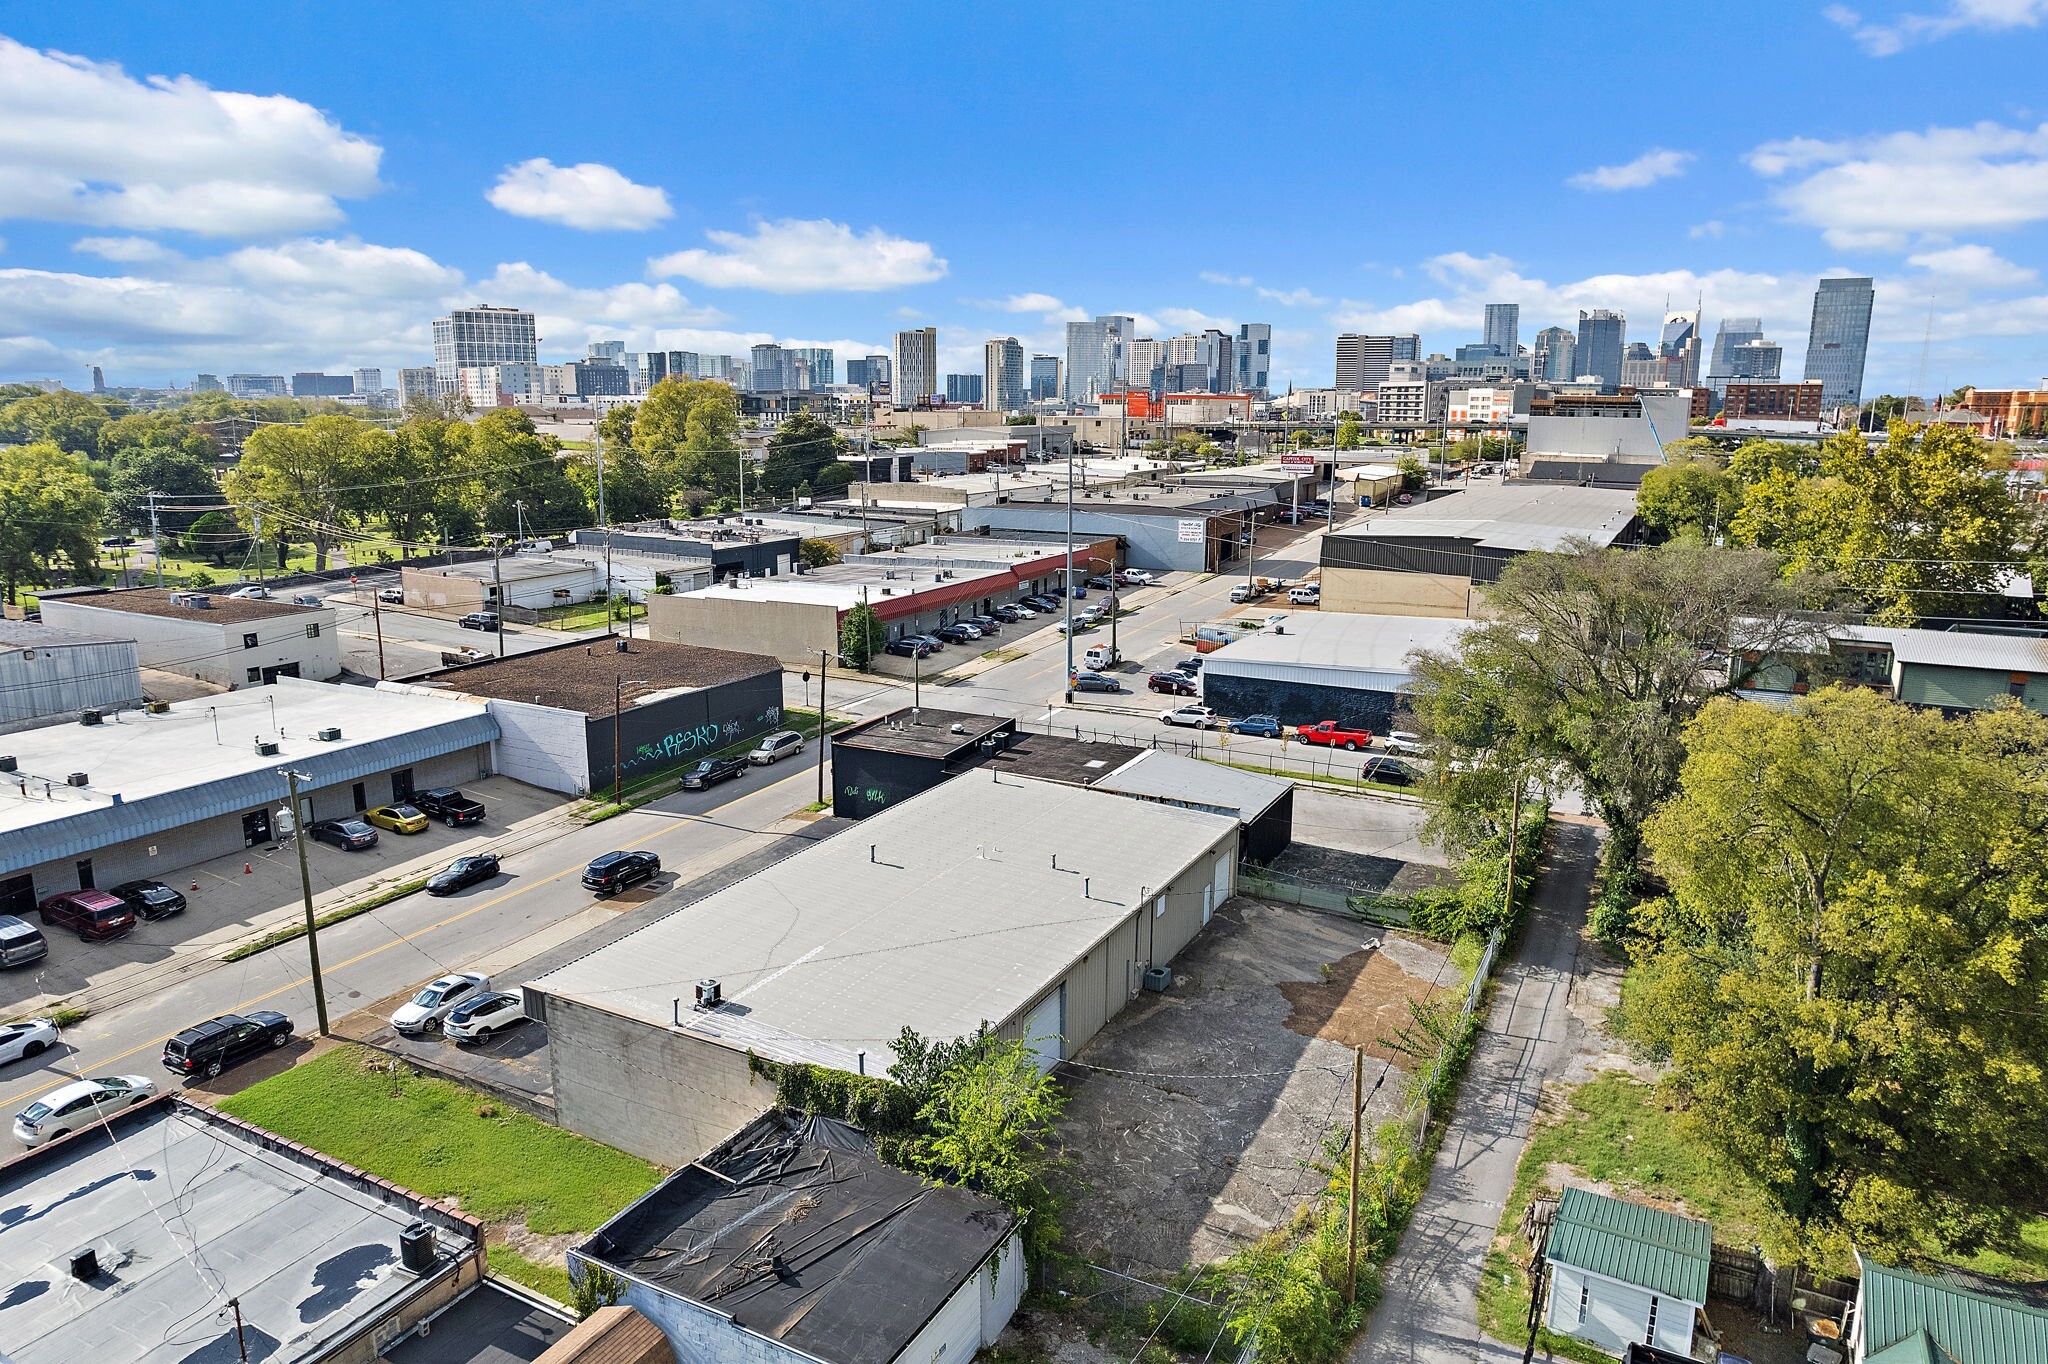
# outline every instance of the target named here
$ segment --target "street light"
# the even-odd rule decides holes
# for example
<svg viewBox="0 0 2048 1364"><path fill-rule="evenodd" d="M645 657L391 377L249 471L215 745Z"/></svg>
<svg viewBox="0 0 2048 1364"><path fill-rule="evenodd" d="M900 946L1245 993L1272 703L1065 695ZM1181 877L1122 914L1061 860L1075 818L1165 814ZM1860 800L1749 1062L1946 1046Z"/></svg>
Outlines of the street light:
<svg viewBox="0 0 2048 1364"><path fill-rule="evenodd" d="M305 824L299 801L299 783L312 781L309 775L286 769L278 769L278 773L287 779L289 805L301 879L310 968L319 1032L323 1036L331 1036L317 941L317 933L305 843Z"/></svg>
<svg viewBox="0 0 2048 1364"><path fill-rule="evenodd" d="M629 684L639 686L654 685L647 679L625 679L615 676L615 696L613 734L614 744L614 761L613 806L618 806L621 802L622 777L621 748L621 711L623 686Z"/></svg>

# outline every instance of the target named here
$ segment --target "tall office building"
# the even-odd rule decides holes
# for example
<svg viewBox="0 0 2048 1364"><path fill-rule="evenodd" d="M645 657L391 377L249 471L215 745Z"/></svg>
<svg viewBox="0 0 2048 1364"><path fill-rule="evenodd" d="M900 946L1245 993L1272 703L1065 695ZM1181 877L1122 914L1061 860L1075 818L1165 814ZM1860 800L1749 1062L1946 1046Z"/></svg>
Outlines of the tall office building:
<svg viewBox="0 0 2048 1364"><path fill-rule="evenodd" d="M1713 393L1716 407L1723 400L1728 380L1737 374L1733 367L1735 350L1748 342L1764 340L1760 317L1724 317L1720 323L1709 357L1704 378L1706 384Z"/></svg>
<svg viewBox="0 0 2048 1364"><path fill-rule="evenodd" d="M464 368L537 363L537 339L534 313L518 309L488 306L454 310L449 316L435 320L432 327L435 367L442 392L454 393L460 390L459 371Z"/></svg>
<svg viewBox="0 0 2048 1364"><path fill-rule="evenodd" d="M191 387L193 392L207 392L226 391L218 375L202 373L197 375L195 381Z"/></svg>
<svg viewBox="0 0 2048 1364"><path fill-rule="evenodd" d="M1579 372L1572 377L1598 377L1603 392L1614 392L1622 384L1622 364L1626 324L1625 314L1604 309L1580 311L1574 364Z"/></svg>
<svg viewBox="0 0 2048 1364"><path fill-rule="evenodd" d="M355 369L353 373L353 391L359 395L367 395L374 398L383 390L382 368L366 367Z"/></svg>
<svg viewBox="0 0 2048 1364"><path fill-rule="evenodd" d="M928 403L938 392L939 379L936 354L936 327L924 327L895 333L892 392L894 405L899 408L912 408L921 402Z"/></svg>
<svg viewBox="0 0 2048 1364"><path fill-rule="evenodd" d="M1485 305L1482 343L1492 347L1496 355L1514 358L1519 351L1519 305L1514 303L1495 303Z"/></svg>
<svg viewBox="0 0 2048 1364"><path fill-rule="evenodd" d="M1665 374L1665 360L1645 342L1628 342L1624 349L1621 363L1620 386L1637 389L1649 388L1663 382Z"/></svg>
<svg viewBox="0 0 2048 1364"><path fill-rule="evenodd" d="M1155 395L1164 391L1168 343L1145 337L1129 339L1125 346L1125 387L1134 390L1143 389Z"/></svg>
<svg viewBox="0 0 2048 1364"><path fill-rule="evenodd" d="M1030 359L1029 380L1029 396L1033 401L1059 399L1061 389L1061 359L1055 355L1034 354Z"/></svg>
<svg viewBox="0 0 2048 1364"><path fill-rule="evenodd" d="M1665 361L1663 381L1677 387L1690 387L1698 384L1700 376L1701 314L1696 310L1667 313L1664 318L1658 350L1659 358Z"/></svg>
<svg viewBox="0 0 2048 1364"><path fill-rule="evenodd" d="M1821 381L1823 408L1859 407L1874 298L1873 280L1868 277L1821 279L1814 298L1803 378Z"/></svg>
<svg viewBox="0 0 2048 1364"><path fill-rule="evenodd" d="M860 358L848 360L846 367L846 383L853 386L865 388L877 385L889 385L891 369L890 358L885 355L870 355Z"/></svg>
<svg viewBox="0 0 2048 1364"><path fill-rule="evenodd" d="M436 399L442 393L434 367L430 366L400 368L398 375L398 392L401 406L411 403L415 398Z"/></svg>
<svg viewBox="0 0 2048 1364"><path fill-rule="evenodd" d="M1379 385L1387 379L1390 365L1396 362L1420 361L1421 355L1419 334L1372 335L1360 334L1342 334L1337 337L1335 355L1335 388L1341 391L1377 391Z"/></svg>
<svg viewBox="0 0 2048 1364"><path fill-rule="evenodd" d="M945 378L945 400L949 403L978 406L982 404L984 391L984 376L977 374L947 374Z"/></svg>
<svg viewBox="0 0 2048 1364"><path fill-rule="evenodd" d="M1236 392L1264 395L1270 392L1270 372L1272 325L1260 323L1243 323L1238 326L1234 351L1235 367L1234 388Z"/></svg>
<svg viewBox="0 0 2048 1364"><path fill-rule="evenodd" d="M1064 395L1070 402L1089 402L1104 392L1114 391L1127 380L1125 346L1135 335L1135 320L1125 315L1101 315L1088 322L1071 322L1066 325L1067 352Z"/></svg>
<svg viewBox="0 0 2048 1364"><path fill-rule="evenodd" d="M623 366L625 362L625 342L617 340L591 341L587 348L587 359L594 361Z"/></svg>
<svg viewBox="0 0 2048 1364"><path fill-rule="evenodd" d="M569 369L570 392L580 397L629 395L631 391L631 378L624 365L599 358L593 358L582 362L573 362L565 368Z"/></svg>
<svg viewBox="0 0 2048 1364"><path fill-rule="evenodd" d="M832 349L820 347L801 347L791 349L788 353L802 363L806 369L808 382L801 386L813 389L821 389L833 386L837 383L836 355Z"/></svg>
<svg viewBox="0 0 2048 1364"><path fill-rule="evenodd" d="M990 410L1007 412L1022 407L1027 400L1024 353L1020 343L1013 337L987 340L984 349L984 401Z"/></svg>
<svg viewBox="0 0 2048 1364"><path fill-rule="evenodd" d="M345 375L330 375L314 372L298 372L291 379L291 389L293 397L333 397L348 396L354 393L353 377Z"/></svg>
<svg viewBox="0 0 2048 1364"><path fill-rule="evenodd" d="M751 349L752 380L747 387L753 391L777 391L793 387L786 372L789 355L781 346L771 343L755 344Z"/></svg>
<svg viewBox="0 0 2048 1364"><path fill-rule="evenodd" d="M1722 381L1735 380L1776 383L1781 380L1783 348L1760 336L1733 347L1730 352L1728 377Z"/></svg>

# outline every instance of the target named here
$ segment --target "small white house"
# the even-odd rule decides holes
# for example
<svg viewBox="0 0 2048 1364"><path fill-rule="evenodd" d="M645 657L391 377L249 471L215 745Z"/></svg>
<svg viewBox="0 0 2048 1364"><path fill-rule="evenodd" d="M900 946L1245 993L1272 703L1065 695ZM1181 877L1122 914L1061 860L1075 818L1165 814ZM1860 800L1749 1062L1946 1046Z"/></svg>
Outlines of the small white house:
<svg viewBox="0 0 2048 1364"><path fill-rule="evenodd" d="M1691 1356L1695 1325L1707 1298L1712 1245L1712 1228L1704 1221L1575 1188L1565 1189L1543 1251L1550 1279L1545 1324L1554 1331L1576 1337L1619 1356L1633 1342L1685 1356Z"/></svg>

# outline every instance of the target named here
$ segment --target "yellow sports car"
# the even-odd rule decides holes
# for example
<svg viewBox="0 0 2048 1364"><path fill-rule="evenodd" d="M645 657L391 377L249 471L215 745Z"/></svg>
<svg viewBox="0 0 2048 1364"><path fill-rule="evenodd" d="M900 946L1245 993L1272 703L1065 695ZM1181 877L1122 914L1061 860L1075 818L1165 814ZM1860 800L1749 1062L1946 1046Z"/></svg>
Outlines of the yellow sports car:
<svg viewBox="0 0 2048 1364"><path fill-rule="evenodd" d="M399 834L414 834L424 831L430 822L422 812L410 805L401 804L378 807L367 811L363 817L371 825Z"/></svg>

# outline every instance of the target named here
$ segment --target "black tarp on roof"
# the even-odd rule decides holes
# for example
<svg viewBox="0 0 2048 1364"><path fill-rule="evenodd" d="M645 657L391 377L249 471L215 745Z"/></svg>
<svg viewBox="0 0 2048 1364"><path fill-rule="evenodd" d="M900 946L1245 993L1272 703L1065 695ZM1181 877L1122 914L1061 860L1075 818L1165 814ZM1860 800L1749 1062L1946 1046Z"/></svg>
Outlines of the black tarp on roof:
<svg viewBox="0 0 2048 1364"><path fill-rule="evenodd" d="M825 1119L793 1119L776 1116L700 1162L684 1168L593 1236L580 1250L591 1258L722 1313L754 1331L834 1364L889 1364L1012 1231L1016 1218L998 1203L963 1189L929 1184L880 1160L859 1130Z"/></svg>

